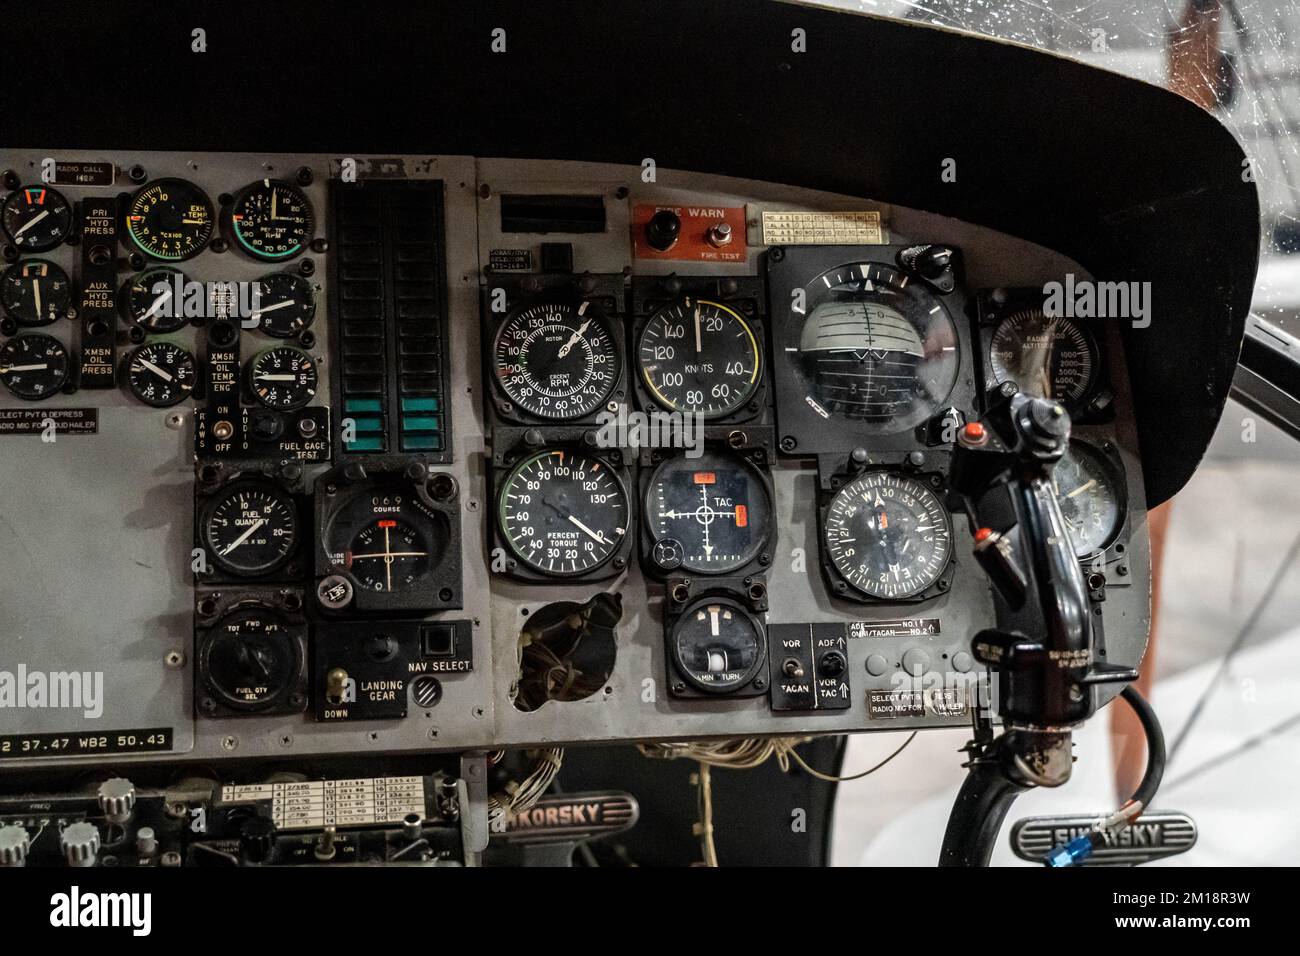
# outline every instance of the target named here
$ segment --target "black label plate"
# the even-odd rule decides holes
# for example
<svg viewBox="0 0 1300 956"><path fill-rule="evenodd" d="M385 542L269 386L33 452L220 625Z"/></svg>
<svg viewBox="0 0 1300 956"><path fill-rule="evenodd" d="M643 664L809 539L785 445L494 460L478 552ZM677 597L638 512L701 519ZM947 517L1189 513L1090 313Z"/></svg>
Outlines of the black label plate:
<svg viewBox="0 0 1300 956"><path fill-rule="evenodd" d="M173 749L173 730L169 728L149 728L145 729L84 732L16 734L0 736L0 759L61 758L80 755L167 752Z"/></svg>

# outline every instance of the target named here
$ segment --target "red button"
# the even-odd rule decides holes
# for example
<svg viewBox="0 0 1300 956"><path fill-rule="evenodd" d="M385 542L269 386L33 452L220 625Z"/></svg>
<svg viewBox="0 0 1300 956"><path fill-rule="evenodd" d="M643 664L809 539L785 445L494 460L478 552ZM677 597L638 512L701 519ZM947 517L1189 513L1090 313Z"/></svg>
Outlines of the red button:
<svg viewBox="0 0 1300 956"><path fill-rule="evenodd" d="M980 442L984 440L986 434L984 426L979 422L969 422L964 426L963 433L963 437L970 442Z"/></svg>

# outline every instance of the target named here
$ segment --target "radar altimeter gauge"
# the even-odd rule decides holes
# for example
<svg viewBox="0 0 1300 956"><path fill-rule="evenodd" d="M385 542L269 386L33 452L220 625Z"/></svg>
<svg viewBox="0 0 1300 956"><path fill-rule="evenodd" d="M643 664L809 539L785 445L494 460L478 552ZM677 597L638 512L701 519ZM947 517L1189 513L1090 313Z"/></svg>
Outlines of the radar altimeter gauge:
<svg viewBox="0 0 1300 956"><path fill-rule="evenodd" d="M1123 479L1118 466L1093 446L1078 440L1072 440L1067 451L1053 469L1053 483L1058 504L1069 530L1076 557L1085 558L1102 551L1113 542L1121 527L1126 509L1126 498Z"/></svg>
<svg viewBox="0 0 1300 956"><path fill-rule="evenodd" d="M199 520L201 543L212 562L222 571L240 577L253 577L270 574L284 565L296 550L299 534L298 511L292 496L274 484L257 480L234 481L222 489L203 507Z"/></svg>
<svg viewBox="0 0 1300 956"><path fill-rule="evenodd" d="M914 598L936 583L949 564L952 553L952 531L950 517L937 496L922 480L888 471L872 471L859 476L838 489L827 508L823 532L823 543L832 566L844 585L870 597L887 601Z"/></svg>
<svg viewBox="0 0 1300 956"><path fill-rule="evenodd" d="M697 458L678 456L663 462L653 474L646 492L644 519L653 544L652 560L661 555L671 564L660 565L663 570L677 569L704 574L719 574L737 570L757 558L768 545L772 523L772 498L767 479L747 460L738 454L711 452Z"/></svg>
<svg viewBox="0 0 1300 956"><path fill-rule="evenodd" d="M794 337L783 345L788 356L794 360L806 403L822 418L846 421L863 435L894 435L920 424L938 412L952 391L960 369L959 341L956 325L941 302L920 283L910 283L906 275L888 265L861 262L837 267L819 275L804 288L804 320L788 333Z"/></svg>
<svg viewBox="0 0 1300 956"><path fill-rule="evenodd" d="M13 246L21 253L35 253L51 250L66 240L72 229L73 212L70 203L56 190L43 185L18 188L7 197L0 212L0 223Z"/></svg>
<svg viewBox="0 0 1300 956"><path fill-rule="evenodd" d="M752 681L765 661L765 628L736 601L722 597L708 597L690 605L675 622L669 637L670 650L676 670L694 688L702 692L720 694L737 690Z"/></svg>
<svg viewBox="0 0 1300 956"><path fill-rule="evenodd" d="M50 324L67 314L72 302L72 285L65 271L55 263L40 259L27 259L8 267L0 281L0 301L6 314L19 324L26 326L41 326Z"/></svg>
<svg viewBox="0 0 1300 956"><path fill-rule="evenodd" d="M650 318L641 333L636 353L638 372L650 396L665 410L698 414L710 419L733 413L749 400L757 388L761 369L760 348L750 321L723 304L688 297L663 307Z"/></svg>
<svg viewBox="0 0 1300 956"><path fill-rule="evenodd" d="M497 333L493 349L494 374L501 391L519 411L544 420L568 420L587 417L605 406L619 379L621 365L618 348L605 315L594 305L586 300L576 307L560 304L539 304L526 307L508 316Z"/></svg>
<svg viewBox="0 0 1300 956"><path fill-rule="evenodd" d="M601 566L617 552L629 528L629 502L621 478L607 462L594 456L553 448L530 455L511 470L498 493L498 518L504 539L517 559L543 575L563 577L587 573Z"/></svg>
<svg viewBox="0 0 1300 956"><path fill-rule="evenodd" d="M1099 365L1098 349L1090 333L1079 323L1067 317L1049 317L1039 308L1027 308L1012 313L1001 320L993 333L990 349L990 369L997 384L1013 382L1021 392L1038 397L1055 399L1071 409L1077 409L1093 391Z"/></svg>

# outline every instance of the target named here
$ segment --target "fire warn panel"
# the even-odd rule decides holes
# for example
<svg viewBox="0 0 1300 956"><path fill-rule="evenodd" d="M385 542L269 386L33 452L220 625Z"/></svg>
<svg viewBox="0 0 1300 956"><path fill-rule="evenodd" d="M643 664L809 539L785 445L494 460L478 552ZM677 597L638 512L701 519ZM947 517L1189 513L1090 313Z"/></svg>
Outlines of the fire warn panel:
<svg viewBox="0 0 1300 956"><path fill-rule="evenodd" d="M638 259L707 262L746 262L747 254L745 212L742 207L675 206L638 203L633 209L632 226L635 254Z"/></svg>

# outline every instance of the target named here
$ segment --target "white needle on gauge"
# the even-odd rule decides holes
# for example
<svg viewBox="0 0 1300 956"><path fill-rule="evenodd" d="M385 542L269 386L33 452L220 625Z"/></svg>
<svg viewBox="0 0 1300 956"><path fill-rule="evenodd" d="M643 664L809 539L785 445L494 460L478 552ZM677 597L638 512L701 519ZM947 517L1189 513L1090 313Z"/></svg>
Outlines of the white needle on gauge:
<svg viewBox="0 0 1300 956"><path fill-rule="evenodd" d="M1088 490L1097 485L1097 479L1092 479L1066 495L1066 498L1072 498Z"/></svg>
<svg viewBox="0 0 1300 956"><path fill-rule="evenodd" d="M51 214L48 209L38 214L14 232L13 237L15 240L28 230Z"/></svg>
<svg viewBox="0 0 1300 956"><path fill-rule="evenodd" d="M148 310L143 314L142 319L147 319L153 316L172 297L172 290L169 288L158 296Z"/></svg>
<svg viewBox="0 0 1300 956"><path fill-rule="evenodd" d="M697 302L694 311L694 319L695 345L697 354L702 353L702 344L701 321L700 309Z"/></svg>
<svg viewBox="0 0 1300 956"><path fill-rule="evenodd" d="M719 611L717 607L709 607L711 631L712 636L716 637L720 634Z"/></svg>
<svg viewBox="0 0 1300 956"><path fill-rule="evenodd" d="M141 366L154 373L165 381L169 382L173 381L173 376L153 363L140 357L137 361Z"/></svg>
<svg viewBox="0 0 1300 956"><path fill-rule="evenodd" d="M263 307L253 314L254 318L264 313L284 308L295 304L291 298L277 303Z"/></svg>
<svg viewBox="0 0 1300 956"><path fill-rule="evenodd" d="M252 536L262 525L266 523L266 519L260 518L251 525L236 539L221 552L222 556L229 555L236 548L240 546Z"/></svg>
<svg viewBox="0 0 1300 956"><path fill-rule="evenodd" d="M33 291L35 307L38 317L43 311L39 279L33 279Z"/></svg>
<svg viewBox="0 0 1300 956"><path fill-rule="evenodd" d="M562 346L558 353L558 358L564 358L570 352L572 348L581 338L584 335L592 320L588 318L583 323L571 336L564 346Z"/></svg>
<svg viewBox="0 0 1300 956"><path fill-rule="evenodd" d="M262 374L255 377L260 381L295 381L298 376L291 374Z"/></svg>
<svg viewBox="0 0 1300 956"><path fill-rule="evenodd" d="M608 543L602 532L598 533L592 530L574 515L569 515L567 519L594 540L602 544Z"/></svg>
<svg viewBox="0 0 1300 956"><path fill-rule="evenodd" d="M49 368L48 362L41 364L15 365L0 370L5 373L34 371L45 370Z"/></svg>

